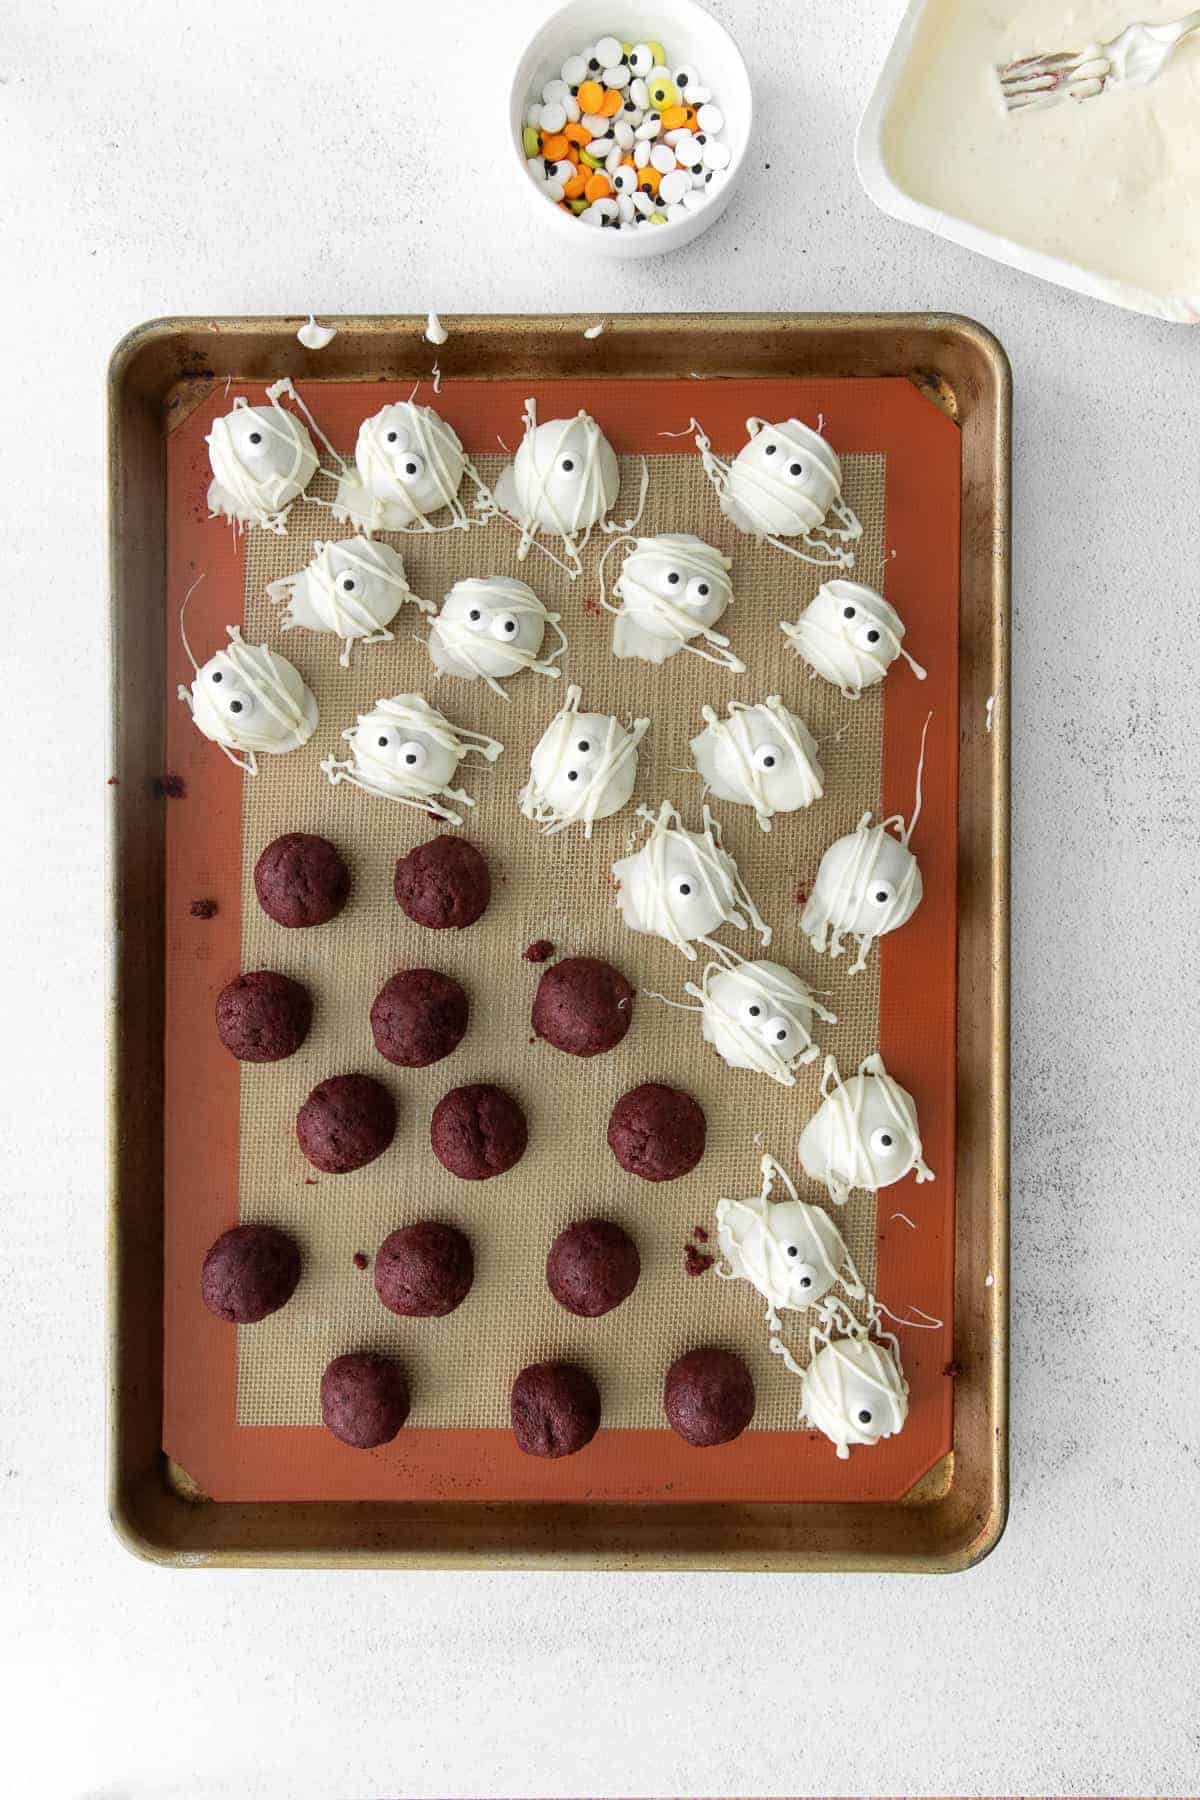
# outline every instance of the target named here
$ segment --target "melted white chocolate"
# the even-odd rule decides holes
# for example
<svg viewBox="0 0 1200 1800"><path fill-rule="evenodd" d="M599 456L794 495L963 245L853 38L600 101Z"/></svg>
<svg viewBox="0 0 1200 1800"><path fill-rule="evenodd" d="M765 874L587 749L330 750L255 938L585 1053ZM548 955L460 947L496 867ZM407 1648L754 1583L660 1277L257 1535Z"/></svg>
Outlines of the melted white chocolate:
<svg viewBox="0 0 1200 1800"><path fill-rule="evenodd" d="M804 721L784 706L780 696L770 695L758 706L730 699L727 705L728 718L722 721L708 705L701 707L706 729L691 741L691 752L708 788L717 798L752 807L762 831L770 831L773 816L805 808L823 796L823 771L818 757L816 743Z"/></svg>
<svg viewBox="0 0 1200 1800"><path fill-rule="evenodd" d="M373 643L392 641L394 635L388 627L405 602L431 613L433 606L410 591L402 558L390 545L358 536L335 542L314 541L314 557L304 570L270 583L266 591L273 602L286 605L281 621L283 631L300 628L333 633L343 640L340 664L348 668L354 642Z"/></svg>
<svg viewBox="0 0 1200 1800"><path fill-rule="evenodd" d="M506 702L510 698L499 682L526 669L557 680L561 672L552 665L566 652L567 642L560 626L560 613L548 611L530 586L509 576L462 579L450 589L430 630L429 653L439 673L467 680L481 679ZM549 659L540 657L547 625L555 631L560 642Z"/></svg>
<svg viewBox="0 0 1200 1800"><path fill-rule="evenodd" d="M656 814L642 807L637 815L652 827L650 837L638 852L615 863L611 870L618 887L617 903L628 926L635 931L661 936L689 959L695 961L694 941L710 942L707 934L726 923L741 931L747 929L747 917L765 947L773 936L744 886L733 857L722 848L719 824L704 807L702 833L688 831L672 803L664 801Z"/></svg>
<svg viewBox="0 0 1200 1800"><path fill-rule="evenodd" d="M852 546L862 535L861 523L842 497L842 471L840 459L823 437L795 417L774 423L753 416L746 421L749 441L730 462L713 454L709 438L694 419L690 424L705 472L718 493L721 511L739 530L816 566L852 567L855 559Z"/></svg>
<svg viewBox="0 0 1200 1800"><path fill-rule="evenodd" d="M329 757L319 765L332 784L347 783L373 795L429 813L454 825L462 824L462 817L444 802L468 806L476 804L470 794L449 785L464 757L473 751L493 763L504 747L486 736L454 726L418 694L403 694L380 701L341 736L352 745L352 760L343 763Z"/></svg>
<svg viewBox="0 0 1200 1800"><path fill-rule="evenodd" d="M862 1061L857 1074L843 1082L834 1057L826 1055L821 1089L822 1105L803 1129L798 1146L799 1159L807 1175L824 1183L835 1204L844 1204L853 1188L875 1192L914 1171L918 1184L935 1179L924 1161L915 1103L911 1095L889 1075L879 1054L873 1054Z"/></svg>
<svg viewBox="0 0 1200 1800"><path fill-rule="evenodd" d="M716 1269L723 1280L746 1279L767 1302L765 1318L772 1333L781 1328L780 1310L800 1311L820 1306L835 1284L841 1283L848 1296L861 1299L867 1293L840 1233L830 1216L817 1206L800 1200L795 1186L781 1165L767 1153L761 1158L762 1190L756 1198L718 1200L716 1212L718 1245L725 1262ZM789 1197L785 1202L771 1200L776 1183L781 1181Z"/></svg>

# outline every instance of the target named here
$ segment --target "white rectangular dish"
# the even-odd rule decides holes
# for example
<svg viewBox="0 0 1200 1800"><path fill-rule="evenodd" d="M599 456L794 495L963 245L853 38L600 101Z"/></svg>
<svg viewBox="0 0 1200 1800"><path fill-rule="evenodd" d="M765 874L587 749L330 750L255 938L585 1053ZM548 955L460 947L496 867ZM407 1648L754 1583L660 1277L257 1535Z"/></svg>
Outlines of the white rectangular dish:
<svg viewBox="0 0 1200 1800"><path fill-rule="evenodd" d="M1118 92L1029 114L1004 115L997 96L993 113L983 103L990 62L1007 54L1081 48L1089 36L1103 37L1135 15L1155 22L1179 13L1178 0L1095 0L1084 8L1031 7L1014 0L1007 20L969 0L911 0L863 115L856 140L856 161L862 185L881 210L991 258L1111 304L1178 323L1200 324L1200 162L1158 119L1165 95L1176 116L1200 117L1200 38L1183 44L1156 84L1132 93ZM1003 132L1022 133L1007 160ZM943 157L926 155L940 132Z"/></svg>

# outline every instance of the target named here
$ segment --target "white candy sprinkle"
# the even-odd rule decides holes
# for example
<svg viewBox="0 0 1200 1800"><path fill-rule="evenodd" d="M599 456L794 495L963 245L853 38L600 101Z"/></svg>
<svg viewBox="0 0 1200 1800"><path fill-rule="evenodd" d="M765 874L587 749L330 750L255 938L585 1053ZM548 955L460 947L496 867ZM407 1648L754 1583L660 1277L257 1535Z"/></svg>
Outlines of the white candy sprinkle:
<svg viewBox="0 0 1200 1800"><path fill-rule="evenodd" d="M691 186L690 176L683 171L673 168L669 172L664 174L659 189L660 200L670 205L680 201Z"/></svg>
<svg viewBox="0 0 1200 1800"><path fill-rule="evenodd" d="M635 166L640 169L648 165L650 161L651 147L648 142L642 141L635 144L633 154Z"/></svg>
<svg viewBox="0 0 1200 1800"><path fill-rule="evenodd" d="M564 188L562 183L554 180L546 180L543 184L543 192L553 202L561 201L564 197Z"/></svg>
<svg viewBox="0 0 1200 1800"><path fill-rule="evenodd" d="M616 200L606 196L592 203L590 210L598 211L601 217L617 219L619 210Z"/></svg>
<svg viewBox="0 0 1200 1800"><path fill-rule="evenodd" d="M531 177L539 182L544 178L544 171L541 159L537 158L527 159L526 168Z"/></svg>
<svg viewBox="0 0 1200 1800"><path fill-rule="evenodd" d="M701 189L705 188L710 178L709 174L702 169L698 169L692 172L692 188Z"/></svg>
<svg viewBox="0 0 1200 1800"><path fill-rule="evenodd" d="M586 146L589 155L598 160L603 160L616 147L614 137L607 135L593 137L592 141Z"/></svg>
<svg viewBox="0 0 1200 1800"><path fill-rule="evenodd" d="M666 214L668 222L675 222L688 216L688 209L680 202L675 202L667 205Z"/></svg>
<svg viewBox="0 0 1200 1800"><path fill-rule="evenodd" d="M685 128L681 127L663 133L664 142L674 148L677 147L678 142L683 138L691 135Z"/></svg>
<svg viewBox="0 0 1200 1800"><path fill-rule="evenodd" d="M567 57L561 68L561 78L568 87L576 87L586 79L587 73L587 61L582 55Z"/></svg>
<svg viewBox="0 0 1200 1800"><path fill-rule="evenodd" d="M613 36L606 36L597 41L594 51L595 58L606 68L620 64L623 53L622 43Z"/></svg>
<svg viewBox="0 0 1200 1800"><path fill-rule="evenodd" d="M526 125L536 129L539 127L541 118L541 104L531 104L526 111L525 120Z"/></svg>
<svg viewBox="0 0 1200 1800"><path fill-rule="evenodd" d="M626 193L620 193L618 197L618 205L620 217L624 221L632 221L636 216L636 211L631 197Z"/></svg>
<svg viewBox="0 0 1200 1800"><path fill-rule="evenodd" d="M610 127L610 121L604 116L584 114L581 121L587 129L593 138L606 135Z"/></svg>
<svg viewBox="0 0 1200 1800"><path fill-rule="evenodd" d="M716 106L709 102L699 107L697 121L703 133L717 135L724 127L724 116Z"/></svg>
<svg viewBox="0 0 1200 1800"><path fill-rule="evenodd" d="M649 106L649 96L646 82L644 78L637 76L630 83L630 96L638 107L644 109Z"/></svg>
<svg viewBox="0 0 1200 1800"><path fill-rule="evenodd" d="M628 67L619 64L603 70L602 78L606 87L619 90L627 86L631 79Z"/></svg>
<svg viewBox="0 0 1200 1800"><path fill-rule="evenodd" d="M634 128L624 121L618 120L613 127L613 135L616 143L624 149L631 149L635 141Z"/></svg>
<svg viewBox="0 0 1200 1800"><path fill-rule="evenodd" d="M639 188L632 196L633 205L638 213L645 217L655 210L655 202L654 197Z"/></svg>
<svg viewBox="0 0 1200 1800"><path fill-rule="evenodd" d="M632 110L627 107L622 114L623 120L635 130L645 121L645 113L643 109L635 106Z"/></svg>
<svg viewBox="0 0 1200 1800"><path fill-rule="evenodd" d="M665 175L675 170L676 166L676 161L673 150L665 144L656 144L651 150L651 163L659 172Z"/></svg>
<svg viewBox="0 0 1200 1800"><path fill-rule="evenodd" d="M592 226L601 226L604 217L598 210L598 202L588 207L578 215L581 221Z"/></svg>
<svg viewBox="0 0 1200 1800"><path fill-rule="evenodd" d="M568 122L577 123L580 119L580 108L576 99L568 93L562 103Z"/></svg>
<svg viewBox="0 0 1200 1800"><path fill-rule="evenodd" d="M545 105L541 108L540 123L542 129L548 133L557 133L561 131L566 122L566 115L564 107L558 101Z"/></svg>
<svg viewBox="0 0 1200 1800"><path fill-rule="evenodd" d="M683 195L682 204L686 210L697 211L704 207L707 203L707 193L702 184L700 188L694 186Z"/></svg>
<svg viewBox="0 0 1200 1800"><path fill-rule="evenodd" d="M644 78L649 72L653 64L653 57L647 45L642 43L634 45L630 58L630 66L637 78Z"/></svg>
<svg viewBox="0 0 1200 1800"><path fill-rule="evenodd" d="M615 144L605 158L604 166L607 173L611 175L621 166L623 155L622 149Z"/></svg>
<svg viewBox="0 0 1200 1800"><path fill-rule="evenodd" d="M685 133L675 145L676 157L681 166L693 170L701 166L703 155L703 148L690 133Z"/></svg>
<svg viewBox="0 0 1200 1800"><path fill-rule="evenodd" d="M637 179L636 170L619 162L612 172L614 190L619 194L625 194L633 192L636 187Z"/></svg>
<svg viewBox="0 0 1200 1800"><path fill-rule="evenodd" d="M731 160L731 153L727 145L710 139L703 146L703 162L705 167L710 170L717 171L725 169Z"/></svg>
<svg viewBox="0 0 1200 1800"><path fill-rule="evenodd" d="M565 80L558 79L546 83L542 90L542 101L547 104L564 101L569 92L569 87Z"/></svg>
<svg viewBox="0 0 1200 1800"><path fill-rule="evenodd" d="M657 138L660 128L660 119L658 113L652 113L636 128L635 135L640 140L652 140Z"/></svg>
<svg viewBox="0 0 1200 1800"><path fill-rule="evenodd" d="M571 180L574 174L574 165L566 158L553 163L546 178L564 185Z"/></svg>

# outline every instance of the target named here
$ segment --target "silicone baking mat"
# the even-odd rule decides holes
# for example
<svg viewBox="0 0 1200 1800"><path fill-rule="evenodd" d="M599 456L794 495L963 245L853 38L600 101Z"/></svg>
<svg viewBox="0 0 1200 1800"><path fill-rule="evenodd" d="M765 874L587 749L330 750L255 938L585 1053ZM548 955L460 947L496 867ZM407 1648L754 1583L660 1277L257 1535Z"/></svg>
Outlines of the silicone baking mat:
<svg viewBox="0 0 1200 1800"><path fill-rule="evenodd" d="M284 651L316 694L322 719L310 745L245 779L193 730L184 706L169 708L169 756L187 791L168 811L166 1450L207 1494L219 1498L895 1498L949 1449L954 1101L958 430L906 381L446 383L418 394L452 422L487 480L505 464L529 392L544 419L588 407L623 458L619 519L635 506L641 455L651 463L643 532L689 528L733 556L736 602L722 623L748 670L738 676L685 652L659 668L610 656L612 618L598 607L598 533L575 584L535 549L522 565L509 527L385 537L403 552L412 589L435 602L465 574L518 573L561 615L569 646L560 681L528 673L507 684L508 703L482 684L435 678L416 609L401 611L392 643L356 648L346 671L333 636L282 631L266 583L305 565L315 539L349 534L313 499L293 508L286 537L233 533L206 515L206 430L243 388L213 390L169 439L170 615L198 575L187 631L200 661L218 647L228 623ZM777 693L806 719L821 745L826 797L761 833L750 810L713 802L727 844L775 937L765 952L752 932L721 931L721 941L799 969L839 1018L817 1034L847 1074L874 1048L916 1099L933 1183L855 1195L836 1218L863 1275L895 1314L916 1306L945 1325L900 1333L912 1411L901 1436L840 1464L828 1442L796 1427L800 1385L768 1351L761 1299L744 1284L685 1273L685 1249L699 1225L713 1237L716 1198L757 1193L764 1148L797 1174L804 1197L829 1202L795 1167L795 1139L818 1101L819 1062L790 1089L726 1066L702 1041L696 1017L661 1005L700 971L663 942L629 932L614 905L609 866L641 840L634 807L669 797L697 825L703 790L687 750L704 705ZM865 524L853 576L884 589L905 620L924 684L903 663L857 704L808 675L782 635L827 573L739 536L723 519L688 437L669 437L696 415L725 455L744 441L746 417L795 415L821 423L844 461L846 495ZM422 815L326 780L317 765L378 696L420 690L455 722L505 743L494 767L470 757L459 778L477 800L462 829L489 857L495 893L486 916L468 932L428 933L404 918L390 892L395 859L440 828ZM863 974L813 954L798 924L821 851L866 811L911 812L921 729L930 714L918 851L927 897L913 920L873 954ZM592 833L544 838L516 809L530 750L561 703L568 678L582 686L584 707L650 718L633 804ZM613 960L638 988L632 1028L614 1053L571 1059L532 1039L528 1011L540 971L522 953L534 938ZM207 1243L236 1219L272 1220L301 1241L306 1270L293 1301L262 1324L233 1332L204 1311L197 1276ZM445 1320L398 1320L379 1304L363 1261L395 1226L429 1215L461 1224L475 1244L477 1279L466 1303ZM298 1152L293 1116L316 1081L357 1068L384 1080L399 1104L397 1140L383 1158L344 1178L318 1174ZM621 1092L645 1079L665 1079L694 1093L709 1119L707 1154L691 1178L652 1186L620 1171L604 1140L609 1110ZM395 1070L376 1053L367 1018L373 994L398 967L443 967L471 994L471 1028L455 1056L422 1071ZM701 1456L663 1427L661 1376L680 1351L707 1342L739 1350L754 1370L758 1410L742 1440ZM589 1366L603 1391L604 1429L583 1454L554 1464L521 1456L507 1431L507 1391L521 1366L552 1355ZM530 1150L511 1173L485 1184L458 1182L431 1155L427 1120L446 1088L490 1078L516 1093L530 1118ZM354 872L353 898L339 919L314 931L286 932L258 909L250 876L260 849L283 830L319 831L339 844ZM544 1287L545 1252L564 1223L596 1212L620 1220L640 1244L643 1276L631 1300L601 1320L574 1320ZM219 1047L211 1016L216 993L242 967L294 974L315 996L314 1030L286 1063L240 1066ZM329 1358L359 1347L402 1359L414 1390L411 1420L394 1443L364 1455L338 1444L319 1425L319 1376ZM362 416L402 393L385 384L312 384L303 392L324 432L347 454ZM167 691L192 673L173 633ZM788 1314L786 1336L803 1360L804 1317ZM217 900L214 918L193 918L192 900Z"/></svg>

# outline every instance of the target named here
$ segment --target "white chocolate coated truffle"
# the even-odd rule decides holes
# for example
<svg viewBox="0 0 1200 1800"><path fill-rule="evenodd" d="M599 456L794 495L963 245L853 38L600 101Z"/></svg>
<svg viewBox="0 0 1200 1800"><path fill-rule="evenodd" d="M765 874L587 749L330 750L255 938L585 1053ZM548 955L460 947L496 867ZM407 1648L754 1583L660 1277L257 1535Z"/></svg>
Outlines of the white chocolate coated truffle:
<svg viewBox="0 0 1200 1800"><path fill-rule="evenodd" d="M352 644L390 641L394 635L388 628L403 604L411 603L423 611L433 611L432 605L411 593L401 555L388 544L361 536L335 542L315 542L313 558L304 570L271 583L266 592L275 603L286 603L282 619L283 631L298 628L333 633L343 640L342 666L349 666Z"/></svg>
<svg viewBox="0 0 1200 1800"><path fill-rule="evenodd" d="M627 804L635 785L638 763L638 746L651 721L639 717L627 729L614 715L579 711L581 688L572 685L567 691L565 703L531 753L530 780L519 796L522 814L540 825L547 835L556 834L576 822L582 822L585 836L590 838L594 821L614 814Z"/></svg>
<svg viewBox="0 0 1200 1800"><path fill-rule="evenodd" d="M842 1082L834 1058L826 1056L822 1088L822 1104L803 1129L798 1148L800 1162L809 1176L824 1183L834 1203L843 1204L853 1188L874 1192L891 1185L915 1170L918 1183L935 1179L924 1162L915 1103L911 1095L889 1075L879 1055L866 1057L857 1074Z"/></svg>
<svg viewBox="0 0 1200 1800"><path fill-rule="evenodd" d="M210 513L222 515L239 525L256 524L277 534L284 535L290 506L303 492L319 466L318 457L307 428L299 417L278 405L278 393L294 391L280 383L268 391L266 406L253 406L239 396L230 412L215 419L206 440L213 477L207 496Z"/></svg>
<svg viewBox="0 0 1200 1800"><path fill-rule="evenodd" d="M851 1296L861 1297L865 1291L838 1228L825 1210L799 1199L793 1183L773 1157L762 1156L763 1189L758 1196L740 1200L720 1199L716 1210L718 1246L726 1264L718 1271L726 1279L746 1279L767 1302L766 1320L773 1331L779 1329L779 1310L799 1311L819 1305L838 1281ZM775 1202L771 1197L776 1181L784 1183L789 1199Z"/></svg>
<svg viewBox="0 0 1200 1800"><path fill-rule="evenodd" d="M691 741L691 752L708 789L720 799L754 807L760 828L769 832L774 815L803 809L823 796L823 774L814 738L803 720L784 706L779 695L771 695L762 704L752 705L732 700L727 703L728 718L722 721L709 705L701 708L706 729Z"/></svg>
<svg viewBox="0 0 1200 1800"><path fill-rule="evenodd" d="M376 796L427 811L453 824L462 824L461 816L445 804L445 800L468 806L475 803L467 793L450 785L463 758L473 751L493 762L504 747L490 738L454 726L418 694L403 694L381 700L342 735L352 746L352 760L343 763L328 757L320 766L333 785L346 782Z"/></svg>
<svg viewBox="0 0 1200 1800"><path fill-rule="evenodd" d="M729 638L711 629L732 603L731 560L693 534L681 533L635 539L613 588L622 605L614 624L613 653L618 658L637 657L658 665L685 649L741 673L745 666L728 651ZM699 638L722 653L715 655L688 640Z"/></svg>
<svg viewBox="0 0 1200 1800"><path fill-rule="evenodd" d="M702 833L684 829L679 813L666 801L656 815L643 809L640 815L653 829L640 851L616 862L611 870L618 885L618 904L627 925L635 931L662 936L690 960L696 959L693 943L726 923L744 931L748 918L766 947L772 935L746 890L732 856L721 845L720 828L705 806Z"/></svg>
<svg viewBox="0 0 1200 1800"><path fill-rule="evenodd" d="M802 1414L811 1424L835 1444L839 1460L848 1458L851 1445L870 1446L902 1430L908 1414L908 1386L897 1359L889 1347L865 1336L831 1338L816 1349L804 1374L802 1386Z"/></svg>
<svg viewBox="0 0 1200 1800"><path fill-rule="evenodd" d="M361 423L355 447L355 473L342 477L334 508L335 516L351 519L365 529L399 531L425 528L430 515L450 506L460 524L466 517L456 498L469 462L457 432L436 411L411 401L391 403Z"/></svg>
<svg viewBox="0 0 1200 1800"><path fill-rule="evenodd" d="M860 972L877 938L902 926L912 917L924 894L919 864L899 831L903 822L894 818L872 826L870 812L863 815L854 832L836 840L825 850L800 924L818 954L828 953L833 959L843 953L842 932L858 941L858 954L848 972Z"/></svg>
<svg viewBox="0 0 1200 1800"><path fill-rule="evenodd" d="M753 417L746 422L750 440L730 463L721 509L738 529L756 535L800 536L822 525L832 505L841 498L842 474L840 459L827 441L797 418L772 423Z"/></svg>
<svg viewBox="0 0 1200 1800"><path fill-rule="evenodd" d="M796 1069L813 1061L820 1052L810 1033L814 1016L833 1024L837 1017L820 1004L801 977L780 964L761 959L747 961L724 949L721 961L708 964L699 985L687 983L686 991L700 1000L702 1035L730 1067L768 1075L781 1086L794 1086Z"/></svg>
<svg viewBox="0 0 1200 1800"><path fill-rule="evenodd" d="M502 698L509 699L499 682L527 668L556 679L560 672L552 665L567 647L559 626L560 614L549 612L530 586L509 576L462 579L452 587L431 627L428 650L438 672L471 681L481 678ZM540 660L547 624L556 631L560 642L550 658Z"/></svg>
<svg viewBox="0 0 1200 1800"><path fill-rule="evenodd" d="M903 655L918 678L925 679L925 672L901 646L906 629L898 614L883 597L871 588L849 580L837 579L824 583L797 621L780 625L796 651L814 672L838 687L846 698L858 699L864 690L881 681L898 655Z"/></svg>
<svg viewBox="0 0 1200 1800"><path fill-rule="evenodd" d="M539 529L561 536L569 558L568 573L579 573L579 553L593 526L600 523L617 498L621 478L616 456L596 421L582 409L576 416L537 423L535 401L526 401L525 433L512 464L503 471L495 487L495 504L522 527L518 557L524 559Z"/></svg>
<svg viewBox="0 0 1200 1800"><path fill-rule="evenodd" d="M227 627L229 644L197 669L191 687L179 686L178 696L190 705L195 726L203 735L220 746L229 759L253 776L257 771L257 753L285 754L306 744L318 723L317 702L292 663L266 646L244 644L239 627Z"/></svg>

